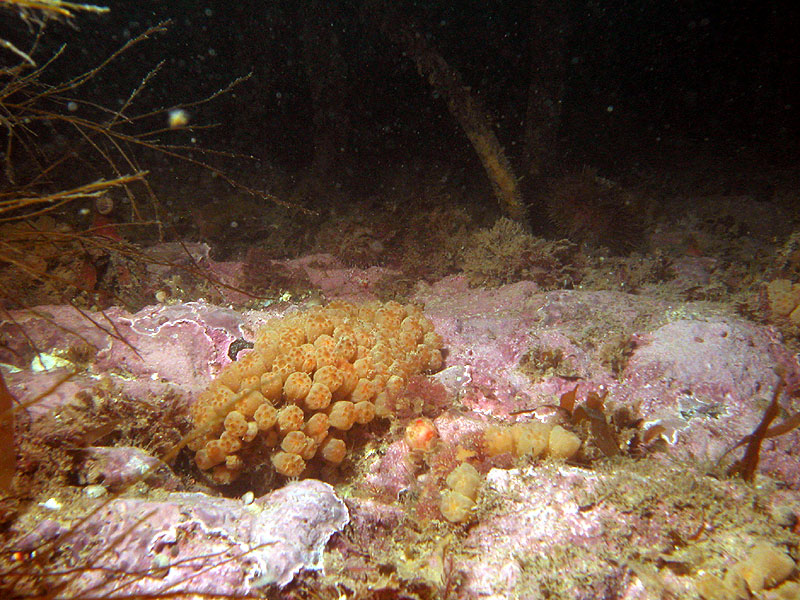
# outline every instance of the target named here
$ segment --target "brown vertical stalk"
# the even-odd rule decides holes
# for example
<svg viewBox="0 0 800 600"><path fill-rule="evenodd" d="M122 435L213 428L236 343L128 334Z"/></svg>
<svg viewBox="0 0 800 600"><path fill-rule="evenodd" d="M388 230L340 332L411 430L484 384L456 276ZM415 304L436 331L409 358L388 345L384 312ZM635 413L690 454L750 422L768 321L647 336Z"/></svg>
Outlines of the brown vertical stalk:
<svg viewBox="0 0 800 600"><path fill-rule="evenodd" d="M452 68L438 52L424 41L424 37L406 29L399 29L393 37L404 49L414 61L420 74L427 79L429 83L446 101L449 110L466 134L483 165L504 215L521 223L526 224L526 213L518 183L510 162L492 128L490 117L484 111L463 81L459 72Z"/></svg>
<svg viewBox="0 0 800 600"><path fill-rule="evenodd" d="M11 485L16 469L16 449L14 441L14 409L16 401L7 388L1 371L0 373L0 492L7 493L11 490Z"/></svg>

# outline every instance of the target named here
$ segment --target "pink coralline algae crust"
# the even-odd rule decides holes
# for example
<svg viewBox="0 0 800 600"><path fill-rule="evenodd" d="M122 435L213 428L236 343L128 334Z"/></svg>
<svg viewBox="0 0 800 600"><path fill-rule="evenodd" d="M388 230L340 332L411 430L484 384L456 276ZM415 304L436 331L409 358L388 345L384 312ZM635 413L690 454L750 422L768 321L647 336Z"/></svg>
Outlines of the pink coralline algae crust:
<svg viewBox="0 0 800 600"><path fill-rule="evenodd" d="M330 298L334 297L350 301L361 301L373 298L373 291L375 284L387 277L398 276L401 272L381 267L373 266L365 268L346 267L339 259L327 254L314 254L286 261L288 267L303 270L310 281L316 287L326 296Z"/></svg>
<svg viewBox="0 0 800 600"><path fill-rule="evenodd" d="M663 436L671 445L670 456L714 463L757 426L778 382L775 366L781 364L790 366L787 376L796 380L798 369L787 349L776 342L770 330L736 318L720 317L706 320L679 319L635 339L636 348L626 366L621 384L611 391L615 402L636 407L640 416L645 419L643 426L660 425L665 428ZM790 456L800 440L797 431L764 443L760 464L761 470L800 489L800 473L796 459Z"/></svg>
<svg viewBox="0 0 800 600"><path fill-rule="evenodd" d="M664 425L670 456L715 461L756 428L778 379L774 366L782 364L791 387L796 386L800 373L796 358L778 341L773 330L698 304L681 310L668 303L621 293L560 291L537 294L535 283L522 282L493 290L469 290L460 278L445 279L417 295L426 305L426 312L445 339L448 352L442 377L447 375L449 367L463 369L448 382L461 405L488 418L512 419L510 414L556 403L561 394L578 386L578 402L590 391L607 394L606 405L609 411L625 407L648 423ZM794 451L800 444L800 431L764 442L761 470L800 488L800 468ZM531 348L559 349L577 377L546 376L529 379L520 363ZM630 355L619 377L614 376L600 351L614 340L630 345Z"/></svg>
<svg viewBox="0 0 800 600"><path fill-rule="evenodd" d="M596 485L579 470L563 468L540 479L534 470L522 477L516 471L494 470L487 475L487 485L507 499L503 509L479 523L471 530L465 543L476 558L465 560L462 567L468 575L464 586L467 597L476 597L497 599L515 597L523 584L523 566L517 559L529 553L555 556L554 548L569 545L591 556L594 545L614 543L604 537L603 527L597 514L581 514L574 490L580 489L590 497ZM628 585L624 568L609 569L614 590L618 593ZM595 587L590 592L600 598L612 590ZM594 586L606 587L600 582L593 582ZM573 593L590 591L572 589ZM532 588L530 598L537 597ZM560 568L567 569L570 565L564 564Z"/></svg>
<svg viewBox="0 0 800 600"><path fill-rule="evenodd" d="M128 343L115 339L98 354L98 368L122 369L136 376L157 376L181 385L192 386L205 384L211 375L211 370L220 363L219 348L225 348L235 339L242 336L239 328L240 318L237 312L198 302L151 307L129 316L119 316L116 320L119 332Z"/></svg>
<svg viewBox="0 0 800 600"><path fill-rule="evenodd" d="M0 321L0 333L9 343L0 349L0 362L24 369L5 375L10 391L32 416L37 418L70 402L79 391L92 389L98 382L98 376L109 376L120 391L131 397L144 399L158 397L170 392L180 396L203 389L220 368L230 361L226 352L232 341L242 336L242 317L232 310L198 302L184 304L151 306L133 314L118 308L81 314L70 306L38 307L35 312L19 311L10 313L13 320ZM37 357L36 351L57 356L59 363L44 370L29 370L30 365ZM71 354L83 354L88 345L93 355L88 373L70 363Z"/></svg>
<svg viewBox="0 0 800 600"><path fill-rule="evenodd" d="M32 373L28 371L21 371L3 374L7 386L17 400L26 407L26 413L35 420L49 414L58 408L72 401L75 395L80 391L91 388L97 382L90 377L82 375L73 375L66 369L55 369L50 371L39 373ZM71 377L65 381L67 376Z"/></svg>
<svg viewBox="0 0 800 600"><path fill-rule="evenodd" d="M105 347L109 340L108 333L91 322L75 308L68 306L39 306L33 311L10 311L7 318L0 319L0 339L4 340L0 348L0 362L22 368L28 367L35 354L35 350L47 352L54 348L64 348L71 344L88 344L99 349ZM112 325L99 314L87 313L94 318L99 317L99 321L105 321L107 326ZM121 312L117 309L111 309L108 315L112 319Z"/></svg>
<svg viewBox="0 0 800 600"><path fill-rule="evenodd" d="M410 489L415 485L415 471L409 459L409 449L404 440L400 439L388 445L381 457L365 476L365 484L389 498L397 499L403 491Z"/></svg>
<svg viewBox="0 0 800 600"><path fill-rule="evenodd" d="M630 567L629 561L656 561L659 556L667 557L674 546L673 534L688 535L703 523L701 514L696 521L691 509L684 514L669 510L643 491L641 497L655 513L645 519L632 500L630 505L618 506L619 499L608 485L614 476L608 473L588 474L586 470L566 465L551 465L508 470L494 469L487 474L483 493L502 504L468 530L464 542L465 557L457 566L463 577L459 598L499 600L510 598L537 599L551 597L580 599L619 598L643 600L660 597L645 589ZM667 568L659 574L664 589L679 597L694 597L692 579L675 577ZM643 477L640 472L622 486L634 484ZM671 556L677 563L692 560L679 554Z"/></svg>
<svg viewBox="0 0 800 600"><path fill-rule="evenodd" d="M211 376L211 370L227 356L219 349L227 347L231 341L241 336L239 314L234 311L199 302L192 302L184 304L151 306L133 314L117 308L111 308L101 313L86 311L83 315L69 306L42 307L37 310L42 316L22 311L12 313L17 325L7 320L0 323L0 331L13 342L0 352L0 361L23 367L36 356L31 344L39 351L48 353L88 344L98 350L94 366L97 371L116 371L131 376L166 380L178 385L189 386L205 385ZM21 335L18 325L24 327L25 335Z"/></svg>
<svg viewBox="0 0 800 600"><path fill-rule="evenodd" d="M536 296L537 286L532 282L522 282L497 289L485 290L468 288L465 277L450 277L417 297L426 304L426 315L434 322L436 329L446 340L448 354L446 365L465 365L470 384L461 396L461 403L475 411L500 416L518 408L525 402L527 390L530 384L527 378L515 368L522 354L526 351L529 340L528 330L536 322L535 307L539 301Z"/></svg>
<svg viewBox="0 0 800 600"><path fill-rule="evenodd" d="M460 390L459 397L462 404L477 412L496 417L507 417L510 413L534 408L548 403L575 386L575 380L581 381L584 391L613 385L616 379L598 355L597 349L607 339L620 334L623 324L630 324L644 310L666 309L666 305L655 301L643 301L628 295L609 292L584 292L562 291L541 293L534 282L525 281L491 290L470 290L462 277L450 277L417 294L417 300L425 303L426 313L446 340L448 356L445 366L458 365L464 367L469 383ZM521 361L530 355L536 365L535 349L560 353L573 376L569 378L554 376L532 380L521 367ZM601 317L612 314L616 324L603 324ZM591 343L578 343L581 336Z"/></svg>
<svg viewBox="0 0 800 600"><path fill-rule="evenodd" d="M764 533L739 532L726 542L718 524L703 530L703 518L713 519L719 502L730 502L725 519L735 518L737 506L754 505L753 497L736 497L743 490L760 490L764 507L779 503L800 514L800 431L764 441L758 474L781 480L780 503L762 489L704 476L713 463L755 428L778 380L773 367L783 365L792 392L800 379L797 361L770 328L749 322L708 304L674 303L621 293L572 291L542 292L530 281L490 290L470 289L462 277L451 277L429 286L422 284L414 296L445 340L445 366L428 381L415 381L409 388L436 426L442 447L452 452L460 443L470 450L486 423L525 421L577 386L579 404L590 390L605 394L607 414L623 407L648 425L662 424L664 441L643 449L648 467L674 465L678 474L695 469L698 480L722 490L707 511L683 499L690 489L678 486L673 505L656 495L647 499L652 517L637 511L637 498L673 474L634 471L639 462L625 455L615 473L602 460L585 467L555 462L479 464L486 476L474 520L453 528L453 546L462 546L454 567L462 583L452 598L598 598L654 598L629 565L642 560L651 568L663 552L675 552L674 532L688 540L697 533L701 559L680 558L690 571L705 567L703 561L734 559ZM165 501L114 499L70 538L69 548L83 556L103 558L100 540L126 535L113 549L113 559L130 572L144 571L148 576L112 586L100 570L85 573L81 589L100 583L97 592L125 594L188 591L224 594L252 593L257 583L285 585L300 568L318 568L325 541L347 521L346 510L327 484L308 480L286 486L247 507L238 501L197 494L166 494ZM118 309L107 311L108 319L139 352L97 330L70 308L47 308L54 321L76 328L101 349L90 374L116 376L133 394L149 394L158 379L193 396L228 362L227 349L233 339L250 336L261 322L278 311L239 313L201 303L151 307L132 315ZM345 472L346 483L370 498L349 501L356 520L369 532L358 552L368 556L371 547L387 550L407 521L405 503L419 488L431 456L412 458L402 435L402 425L388 432L367 473ZM325 289L348 298L368 296L374 279L315 256L301 263ZM45 352L78 342L43 319L18 317ZM27 400L57 379L54 373L7 375L12 392ZM534 351L561 353L571 375L525 368ZM661 569L674 597L694 597L691 580ZM62 402L92 379L79 375L56 392ZM51 538L54 521L41 521L33 536ZM20 361L11 352L0 361L25 367L33 356ZM780 401L790 414L798 409L788 395ZM293 541L281 536L277 522L293 533ZM614 369L608 358L616 348L621 358ZM24 349L25 341L11 336L16 349ZM14 326L5 322L0 328L8 337ZM602 551L605 563L591 564ZM336 547L348 548L341 536ZM142 524L128 531L143 516Z"/></svg>
<svg viewBox="0 0 800 600"><path fill-rule="evenodd" d="M126 446L116 446L114 447L89 447L82 451L83 459L80 466L79 476L81 483L90 484L100 484L112 490L123 490L127 487L139 481L146 481L150 486L176 490L179 484L177 478L166 464L138 448Z"/></svg>
<svg viewBox="0 0 800 600"><path fill-rule="evenodd" d="M103 505L84 522L74 527L66 538L59 542L59 552L72 557L80 574L65 591L66 597L79 597L90 589L92 597L124 598L138 595L178 594L242 595L253 594L259 587L288 585L300 570L322 570L322 551L332 534L342 529L349 520L347 508L328 484L313 480L292 483L257 500L248 507L238 500L210 497L203 494L173 493L161 502L122 498L114 499ZM64 531L48 520L40 523L38 529L14 547L23 550Z"/></svg>
<svg viewBox="0 0 800 600"><path fill-rule="evenodd" d="M317 253L283 261L272 261L274 265L279 265L289 273L295 273L299 281L305 281L310 288L329 298L358 302L376 298L374 291L375 285L388 277L398 276L401 272L383 267L373 266L365 268L349 267L337 258L329 254ZM222 262L206 261L209 273L214 279L234 288L247 289L248 285L246 278L247 271L241 262ZM225 301L243 303L253 298L233 289L220 289Z"/></svg>

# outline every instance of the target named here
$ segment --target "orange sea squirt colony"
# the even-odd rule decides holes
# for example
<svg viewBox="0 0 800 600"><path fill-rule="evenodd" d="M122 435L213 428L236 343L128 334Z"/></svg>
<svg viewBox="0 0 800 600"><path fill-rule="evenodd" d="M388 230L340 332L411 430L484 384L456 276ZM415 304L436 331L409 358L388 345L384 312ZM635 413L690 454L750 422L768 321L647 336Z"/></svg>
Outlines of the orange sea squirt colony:
<svg viewBox="0 0 800 600"><path fill-rule="evenodd" d="M244 468L248 450L259 444L271 449L271 464L277 472L288 477L302 476L311 460L337 465L343 461L347 453L346 435L352 428L369 424L375 417L388 417L411 375L440 370L442 340L418 307L392 302L374 302L358 305L335 300L326 306L268 321L256 334L253 350L226 366L190 409L194 428L189 447L196 452L195 461L199 468L210 472L212 480L221 484L233 482Z"/></svg>

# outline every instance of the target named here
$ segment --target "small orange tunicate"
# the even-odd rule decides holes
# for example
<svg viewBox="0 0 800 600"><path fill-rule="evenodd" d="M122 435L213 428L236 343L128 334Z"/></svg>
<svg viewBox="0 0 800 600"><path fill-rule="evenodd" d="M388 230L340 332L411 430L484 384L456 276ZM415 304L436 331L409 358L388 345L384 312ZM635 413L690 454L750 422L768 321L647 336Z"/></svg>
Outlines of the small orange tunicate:
<svg viewBox="0 0 800 600"><path fill-rule="evenodd" d="M325 347L317 347L315 350L315 362L318 369L326 366L334 366L337 362L336 356L333 350Z"/></svg>
<svg viewBox="0 0 800 600"><path fill-rule="evenodd" d="M253 441L259 433L260 429L257 423L253 421L249 421L247 425L247 430L242 439L244 442L249 443Z"/></svg>
<svg viewBox="0 0 800 600"><path fill-rule="evenodd" d="M266 367L264 357L258 352L251 351L240 356L237 360L238 368L243 378L262 374Z"/></svg>
<svg viewBox="0 0 800 600"><path fill-rule="evenodd" d="M316 368L316 357L315 355L316 349L313 344L307 343L301 346L300 349L302 352L302 360L299 364L298 369L306 373L313 373Z"/></svg>
<svg viewBox="0 0 800 600"><path fill-rule="evenodd" d="M398 340L402 348L407 351L413 351L417 347L418 343L418 339L416 335L412 332L408 331L402 331L398 337Z"/></svg>
<svg viewBox="0 0 800 600"><path fill-rule="evenodd" d="M350 362L355 359L357 352L357 345L353 333L345 336L344 335L337 340L334 350L334 355L342 360Z"/></svg>
<svg viewBox="0 0 800 600"><path fill-rule="evenodd" d="M372 400L376 393L376 386L369 380L362 378L360 378L351 395L351 400L355 403Z"/></svg>
<svg viewBox="0 0 800 600"><path fill-rule="evenodd" d="M485 447L487 454L491 457L506 453L514 452L514 437L512 433L511 428L499 425L491 425L483 433Z"/></svg>
<svg viewBox="0 0 800 600"><path fill-rule="evenodd" d="M417 339L421 339L424 335L424 330L422 325L420 321L421 320L414 316L409 316L402 320L401 326L401 330L412 332Z"/></svg>
<svg viewBox="0 0 800 600"><path fill-rule="evenodd" d="M440 349L444 346L442 337L434 331L430 331L424 334L423 343L435 349Z"/></svg>
<svg viewBox="0 0 800 600"><path fill-rule="evenodd" d="M215 381L234 392L238 391L242 375L240 367L236 361L226 366L219 375Z"/></svg>
<svg viewBox="0 0 800 600"><path fill-rule="evenodd" d="M275 330L268 327L263 327L256 335L254 346L254 351L259 353L262 357L266 368L270 368L276 356L279 343L279 339L278 334Z"/></svg>
<svg viewBox="0 0 800 600"><path fill-rule="evenodd" d="M301 327L290 326L283 329L279 334L280 344L290 348L299 346L306 342L305 333Z"/></svg>
<svg viewBox="0 0 800 600"><path fill-rule="evenodd" d="M247 431L247 422L243 414L237 411L232 411L224 418L224 428L234 436L239 437L243 436Z"/></svg>
<svg viewBox="0 0 800 600"><path fill-rule="evenodd" d="M481 483L481 475L474 466L465 462L459 465L449 473L446 479L446 484L450 489L463 495L474 501L477 497L478 489Z"/></svg>
<svg viewBox="0 0 800 600"><path fill-rule="evenodd" d="M331 407L328 416L330 425L335 428L341 430L349 430L356 421L355 411L353 402L348 401L336 401Z"/></svg>
<svg viewBox="0 0 800 600"><path fill-rule="evenodd" d="M332 395L330 389L322 383L312 383L303 403L308 410L318 411L327 408L331 402Z"/></svg>
<svg viewBox="0 0 800 600"><path fill-rule="evenodd" d="M205 467L199 463L202 462L213 466L225 460L226 452L218 440L212 440L206 444L205 448L200 451L196 457L197 465L202 469L206 469L211 467ZM201 452L203 453L202 458L201 457Z"/></svg>
<svg viewBox="0 0 800 600"><path fill-rule="evenodd" d="M342 383L333 394L334 400L349 398L356 386L359 380L359 378L351 363L344 362L339 365L339 370L342 374Z"/></svg>
<svg viewBox="0 0 800 600"><path fill-rule="evenodd" d="M312 378L306 373L301 371L297 371L288 376L283 387L283 394L289 402L296 403L300 403L307 395L312 385Z"/></svg>
<svg viewBox="0 0 800 600"><path fill-rule="evenodd" d="M336 341L331 335L323 334L316 338L316 339L313 343L316 348L320 349L324 349L332 352L336 346Z"/></svg>
<svg viewBox="0 0 800 600"><path fill-rule="evenodd" d="M241 396L234 406L235 410L241 413L246 417L251 418L259 406L267 402L267 401L260 391L254 390L248 390L241 393Z"/></svg>
<svg viewBox="0 0 800 600"><path fill-rule="evenodd" d="M331 392L335 392L342 384L344 379L343 373L336 367L332 365L328 365L320 368L315 371L313 377L313 382L324 384Z"/></svg>
<svg viewBox="0 0 800 600"><path fill-rule="evenodd" d="M322 441L327 436L330 425L329 422L328 417L325 413L319 412L311 416L305 424L303 431L306 435L318 442Z"/></svg>
<svg viewBox="0 0 800 600"><path fill-rule="evenodd" d="M361 401L354 404L354 414L356 423L363 425L370 423L375 418L376 414L375 406L372 402L366 401Z"/></svg>
<svg viewBox="0 0 800 600"><path fill-rule="evenodd" d="M442 494L440 505L440 510L444 518L451 522L456 523L464 522L470 518L475 502L470 498L459 492L452 490L445 490Z"/></svg>
<svg viewBox="0 0 800 600"><path fill-rule="evenodd" d="M217 464L223 460L224 460L224 456L216 462L210 457L208 452L206 448L202 448L196 452L195 457L195 462L201 470L206 470L210 469Z"/></svg>
<svg viewBox="0 0 800 600"><path fill-rule="evenodd" d="M276 415L278 428L280 433L284 434L290 431L298 430L303 426L304 416L302 409L296 405L287 405L279 410Z"/></svg>
<svg viewBox="0 0 800 600"><path fill-rule="evenodd" d="M374 366L372 358L368 356L357 359L353 364L354 369L359 378L370 379L373 375Z"/></svg>
<svg viewBox="0 0 800 600"><path fill-rule="evenodd" d="M577 453L581 445L581 441L579 437L573 433L564 429L563 427L557 425L550 430L548 450L551 457L557 458L570 459Z"/></svg>
<svg viewBox="0 0 800 600"><path fill-rule="evenodd" d="M275 366L287 368L290 372L301 371L305 358L305 353L302 346L289 348L275 359Z"/></svg>
<svg viewBox="0 0 800 600"><path fill-rule="evenodd" d="M320 313L315 315L309 315L306 319L304 324L306 337L308 341L313 343L320 335L331 335L334 330L333 322L328 318Z"/></svg>
<svg viewBox="0 0 800 600"><path fill-rule="evenodd" d="M254 416L255 421L261 431L265 431L273 427L277 421L277 411L271 404L263 404L255 411Z"/></svg>
<svg viewBox="0 0 800 600"><path fill-rule="evenodd" d="M242 443L238 436L234 435L229 431L225 430L220 436L219 441L220 446L226 454L232 454L239 451L242 447Z"/></svg>
<svg viewBox="0 0 800 600"><path fill-rule="evenodd" d="M329 437L320 445L320 454L325 461L335 464L341 463L344 459L346 455L346 445L344 441L337 438Z"/></svg>
<svg viewBox="0 0 800 600"><path fill-rule="evenodd" d="M316 445L312 438L299 431L292 431L285 436L281 443L281 448L286 452L297 454L306 459L310 459L313 455Z"/></svg>
<svg viewBox="0 0 800 600"><path fill-rule="evenodd" d="M297 454L283 451L279 451L274 454L271 460L276 471L279 473L288 477L297 477L304 471L306 464L302 457Z"/></svg>
<svg viewBox="0 0 800 600"><path fill-rule="evenodd" d="M405 440L410 450L415 451L428 452L438 438L438 432L434 424L430 419L424 417L420 417L411 421L407 427L405 433Z"/></svg>
<svg viewBox="0 0 800 600"><path fill-rule="evenodd" d="M280 372L271 371L262 375L260 381L262 394L268 401L275 402L280 399L283 387L284 380Z"/></svg>

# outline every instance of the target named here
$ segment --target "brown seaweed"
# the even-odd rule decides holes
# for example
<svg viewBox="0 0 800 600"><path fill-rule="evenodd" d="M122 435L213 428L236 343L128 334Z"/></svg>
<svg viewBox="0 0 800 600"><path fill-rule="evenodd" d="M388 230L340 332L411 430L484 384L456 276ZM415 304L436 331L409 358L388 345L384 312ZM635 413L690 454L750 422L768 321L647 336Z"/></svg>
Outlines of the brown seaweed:
<svg viewBox="0 0 800 600"><path fill-rule="evenodd" d="M760 422L753 432L740 440L730 451L734 450L742 446L746 446L743 457L732 464L727 470L727 474L733 476L739 476L744 480L751 483L754 479L760 459L761 445L765 439L776 437L787 434L800 426L800 412L793 414L780 423L774 426L770 426L780 413L780 406L779 401L786 387L783 369L777 369L780 378L774 390L769 404L764 411Z"/></svg>
<svg viewBox="0 0 800 600"><path fill-rule="evenodd" d="M571 419L574 424L578 424L584 421L588 421L590 430L595 444L606 457L611 457L619 454L619 440L617 434L607 421L604 406L604 402L608 392L606 391L601 395L591 390L583 403L572 411ZM573 399L567 401L573 403L575 390L573 390ZM562 397L562 407L564 398L569 392Z"/></svg>

